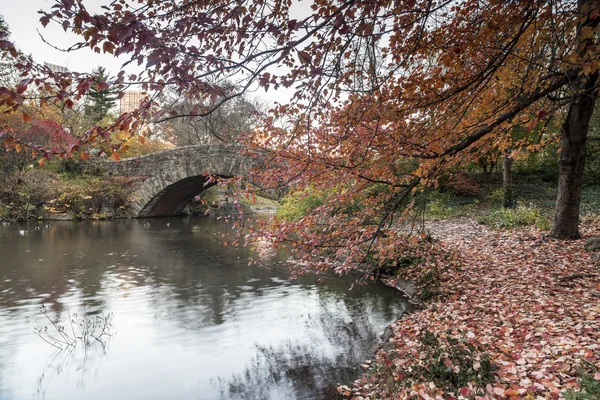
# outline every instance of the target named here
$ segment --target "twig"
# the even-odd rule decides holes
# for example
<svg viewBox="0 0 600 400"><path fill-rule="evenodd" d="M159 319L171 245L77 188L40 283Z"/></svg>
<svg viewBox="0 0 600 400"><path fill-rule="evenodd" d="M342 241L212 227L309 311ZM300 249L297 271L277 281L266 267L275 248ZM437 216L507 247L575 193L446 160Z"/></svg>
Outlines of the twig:
<svg viewBox="0 0 600 400"><path fill-rule="evenodd" d="M596 274L574 274L572 275L571 275L563 277L558 277L557 280L562 281L570 281L574 280L579 279L590 277L595 277L598 275Z"/></svg>

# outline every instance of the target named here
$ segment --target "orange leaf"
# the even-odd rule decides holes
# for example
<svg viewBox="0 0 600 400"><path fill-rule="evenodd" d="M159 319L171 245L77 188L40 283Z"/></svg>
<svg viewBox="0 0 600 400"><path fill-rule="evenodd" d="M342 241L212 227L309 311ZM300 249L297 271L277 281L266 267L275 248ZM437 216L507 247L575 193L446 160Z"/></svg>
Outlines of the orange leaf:
<svg viewBox="0 0 600 400"><path fill-rule="evenodd" d="M28 114L27 113L23 113L22 116L24 122L27 123L28 123L32 121L32 117Z"/></svg>
<svg viewBox="0 0 600 400"><path fill-rule="evenodd" d="M119 153L115 152L113 152L112 157L117 163L120 159L120 157Z"/></svg>
<svg viewBox="0 0 600 400"><path fill-rule="evenodd" d="M580 36L582 40L588 39L592 39L594 37L593 28L589 26L586 26L582 27L580 32Z"/></svg>
<svg viewBox="0 0 600 400"><path fill-rule="evenodd" d="M46 160L44 158L40 158L42 159L38 160L38 163L40 167L43 167L44 165Z"/></svg>
<svg viewBox="0 0 600 400"><path fill-rule="evenodd" d="M80 155L80 157L84 160L88 160L89 158L89 153L85 152L82 152Z"/></svg>

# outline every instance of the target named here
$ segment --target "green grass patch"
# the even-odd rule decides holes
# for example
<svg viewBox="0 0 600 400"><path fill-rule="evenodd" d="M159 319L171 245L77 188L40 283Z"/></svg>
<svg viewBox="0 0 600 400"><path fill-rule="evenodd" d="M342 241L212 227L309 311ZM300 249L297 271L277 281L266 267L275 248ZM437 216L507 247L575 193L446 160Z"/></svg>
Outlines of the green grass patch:
<svg viewBox="0 0 600 400"><path fill-rule="evenodd" d="M579 372L580 379L579 380L580 390L567 389L563 394L566 400L595 400L600 399L600 381L594 378L599 372L597 368L591 363L584 361L584 365Z"/></svg>
<svg viewBox="0 0 600 400"><path fill-rule="evenodd" d="M505 228L514 228L524 226L535 226L541 230L546 230L550 229L551 221L537 206L531 204L527 205L520 203L514 208L502 208L491 210L488 214L479 216L476 220L482 224L487 225L494 229Z"/></svg>

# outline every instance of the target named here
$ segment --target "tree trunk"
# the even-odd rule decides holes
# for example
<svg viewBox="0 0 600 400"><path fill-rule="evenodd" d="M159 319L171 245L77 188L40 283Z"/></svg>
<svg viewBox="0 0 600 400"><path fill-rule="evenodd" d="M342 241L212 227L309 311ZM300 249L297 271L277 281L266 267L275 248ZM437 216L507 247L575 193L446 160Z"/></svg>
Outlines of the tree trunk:
<svg viewBox="0 0 600 400"><path fill-rule="evenodd" d="M590 119L592 115L597 94L596 90L579 95L570 105L567 116L561 130L561 151L559 165L559 181L555 215L550 235L559 238L579 238L579 219L582 184L586 151L586 142ZM597 79L597 74L592 77L586 78L582 89L589 89L593 87Z"/></svg>
<svg viewBox="0 0 600 400"><path fill-rule="evenodd" d="M568 112L561 129L561 151L559 163L559 181L555 215L550 235L559 238L579 238L579 219L582 184L586 151L586 143L589 127L589 122L592 115L597 95L596 83L598 79L598 72L588 75L582 75L571 84L575 96L569 106ZM589 46L594 45L592 38L581 39L581 29L585 26L593 29L598 25L597 18L591 19L590 14L594 7L597 7L597 0L578 0L578 10L582 15L577 31L578 55L585 59Z"/></svg>
<svg viewBox="0 0 600 400"><path fill-rule="evenodd" d="M511 150L507 150L504 152L503 163L503 189L502 208L510 208L514 207L514 195L512 181L512 165L514 160L511 155Z"/></svg>

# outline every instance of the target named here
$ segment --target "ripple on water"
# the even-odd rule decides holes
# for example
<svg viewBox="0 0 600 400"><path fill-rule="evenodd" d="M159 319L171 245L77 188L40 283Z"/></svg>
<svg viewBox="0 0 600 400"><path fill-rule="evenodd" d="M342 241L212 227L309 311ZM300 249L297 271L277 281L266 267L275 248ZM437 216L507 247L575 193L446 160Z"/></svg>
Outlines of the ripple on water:
<svg viewBox="0 0 600 400"><path fill-rule="evenodd" d="M271 398L317 399L328 384L352 380L352 375L340 375L340 371L352 370L368 353L387 321L401 309L393 294L379 287L380 295L349 294L337 287L316 286L314 281L290 282L281 273L247 265L248 250L218 247L212 238L192 230L189 224L173 219L170 226L181 231L175 236L144 228L135 221L88 224L57 224L52 226L52 240L37 242L15 235L0 235L0 245L14 249L0 265L0 306L0 399L30 399L41 381L46 400L127 398L132 400L149 398L204 399ZM33 327L49 325L37 308L43 300L50 317L61 325L68 322L68 312L81 314L84 304L92 315L114 314L113 323L116 333L106 348L94 347L85 364L83 354L77 353L71 362L60 361L49 347L33 334ZM206 219L192 225L222 229L218 221Z"/></svg>

